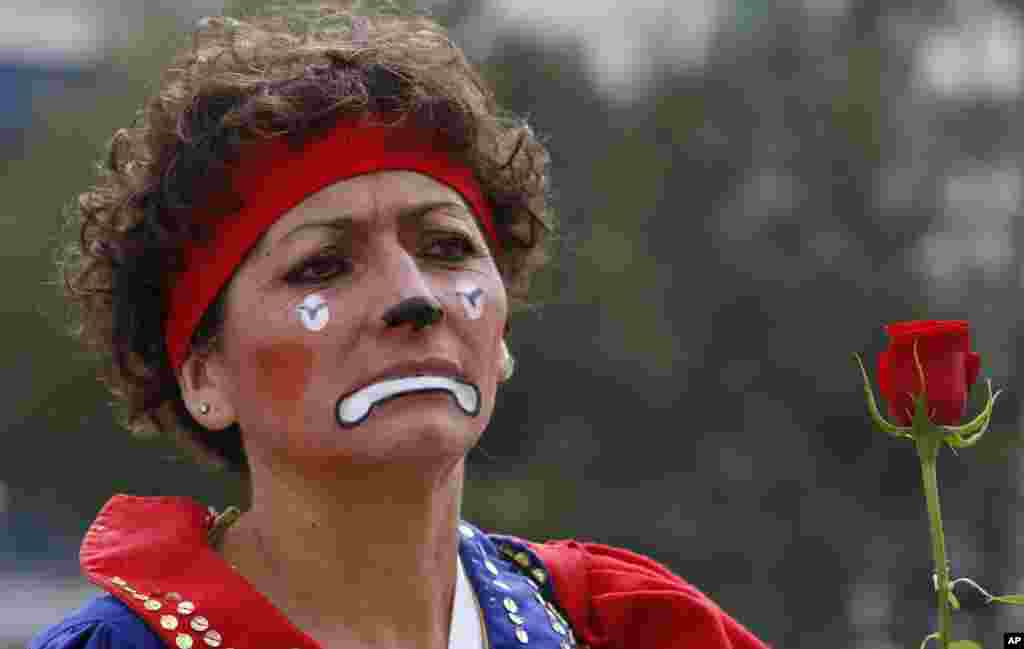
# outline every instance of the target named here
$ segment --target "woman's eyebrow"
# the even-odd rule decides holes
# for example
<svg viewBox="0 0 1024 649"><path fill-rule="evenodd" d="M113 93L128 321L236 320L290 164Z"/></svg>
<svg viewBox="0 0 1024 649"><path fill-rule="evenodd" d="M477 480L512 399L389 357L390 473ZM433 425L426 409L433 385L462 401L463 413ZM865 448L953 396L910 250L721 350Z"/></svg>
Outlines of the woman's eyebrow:
<svg viewBox="0 0 1024 649"><path fill-rule="evenodd" d="M411 221L421 221L427 214L442 208L456 208L449 213L456 218L475 227L475 221L469 209L463 204L449 200L427 202L407 207L398 212L397 218L403 223ZM341 233L351 229L356 221L352 216L343 216L326 220L306 222L297 226L277 240L272 245L277 246L292 238L301 232L312 229L329 229ZM260 245L261 251L266 249L267 245Z"/></svg>

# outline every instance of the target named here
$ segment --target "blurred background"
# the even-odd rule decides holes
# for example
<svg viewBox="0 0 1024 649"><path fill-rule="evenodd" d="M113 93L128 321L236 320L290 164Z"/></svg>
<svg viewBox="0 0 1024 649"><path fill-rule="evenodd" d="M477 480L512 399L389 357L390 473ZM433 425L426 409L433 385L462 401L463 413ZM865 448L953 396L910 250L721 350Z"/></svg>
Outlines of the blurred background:
<svg viewBox="0 0 1024 649"><path fill-rule="evenodd" d="M977 0L923 2L824 0L587 0L438 0L417 5L432 11L496 86L499 98L549 140L557 208L567 237L540 311L515 318L509 341L518 373L504 388L481 450L471 456L464 516L482 527L539 540L570 537L629 547L667 563L774 647L913 648L934 628L929 541L919 467L913 447L871 431L853 351L866 355L873 378L886 322L919 318L968 319L984 377L1009 390L996 406L991 432L977 448L940 456L939 477L953 575L973 577L994 593L1024 592L1024 451L1020 443L1024 350L1021 345L1022 157L1021 98L1024 14L1017 3ZM130 124L180 39L200 17L224 11L224 0L5 0L0 9L0 280L5 301L0 349L0 404L0 648L17 647L98 592L78 575L77 550L87 525L113 493L191 496L217 508L242 501L237 481L175 460L175 450L160 440L136 442L116 426L92 362L71 341L52 260L62 236L63 208L88 186L113 131ZM966 613L953 617L957 635L1000 647L1003 632L1024 630L1024 614L957 590Z"/></svg>

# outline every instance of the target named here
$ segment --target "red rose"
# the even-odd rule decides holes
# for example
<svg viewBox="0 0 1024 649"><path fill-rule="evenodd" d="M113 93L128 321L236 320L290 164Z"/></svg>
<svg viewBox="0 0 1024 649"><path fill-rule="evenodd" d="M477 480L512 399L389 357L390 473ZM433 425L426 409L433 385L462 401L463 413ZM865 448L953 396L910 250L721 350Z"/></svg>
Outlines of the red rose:
<svg viewBox="0 0 1024 649"><path fill-rule="evenodd" d="M887 401L889 414L894 424L910 427L915 406L910 395L918 395L921 391L920 380L914 358L913 345L917 341L919 358L924 372L930 420L936 424L955 426L964 414L969 389L976 380L980 367L980 355L971 351L967 321L944 321L925 320L894 323L885 326L890 339L889 349L879 354L878 379L881 396Z"/></svg>

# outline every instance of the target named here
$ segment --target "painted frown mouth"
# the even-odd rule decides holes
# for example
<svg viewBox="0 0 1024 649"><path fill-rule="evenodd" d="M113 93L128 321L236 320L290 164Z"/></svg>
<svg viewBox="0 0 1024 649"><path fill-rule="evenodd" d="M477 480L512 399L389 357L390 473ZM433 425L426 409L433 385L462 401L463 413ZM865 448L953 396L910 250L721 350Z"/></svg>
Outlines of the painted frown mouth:
<svg viewBox="0 0 1024 649"><path fill-rule="evenodd" d="M480 390L473 384L448 376L425 375L404 377L385 380L373 383L341 397L337 402L336 413L337 420L342 427L349 428L359 425L368 417L376 405L406 395L424 392L446 392L451 396L454 402L465 415L475 417L480 413Z"/></svg>

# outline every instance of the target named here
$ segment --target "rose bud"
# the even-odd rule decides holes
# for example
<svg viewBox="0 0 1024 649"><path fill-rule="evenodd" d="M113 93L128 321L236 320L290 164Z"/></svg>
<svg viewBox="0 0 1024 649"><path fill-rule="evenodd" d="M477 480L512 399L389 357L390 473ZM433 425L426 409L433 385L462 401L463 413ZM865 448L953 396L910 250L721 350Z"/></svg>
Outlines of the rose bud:
<svg viewBox="0 0 1024 649"><path fill-rule="evenodd" d="M917 344L917 354L923 369L929 420L935 424L953 426L964 416L969 389L976 381L980 367L980 356L970 350L968 321L948 321L922 320L894 323L885 326L890 339L889 349L879 354L878 377L880 395L887 401L890 418L899 426L911 426L915 407L913 399L922 392L921 380L914 356L914 345Z"/></svg>

